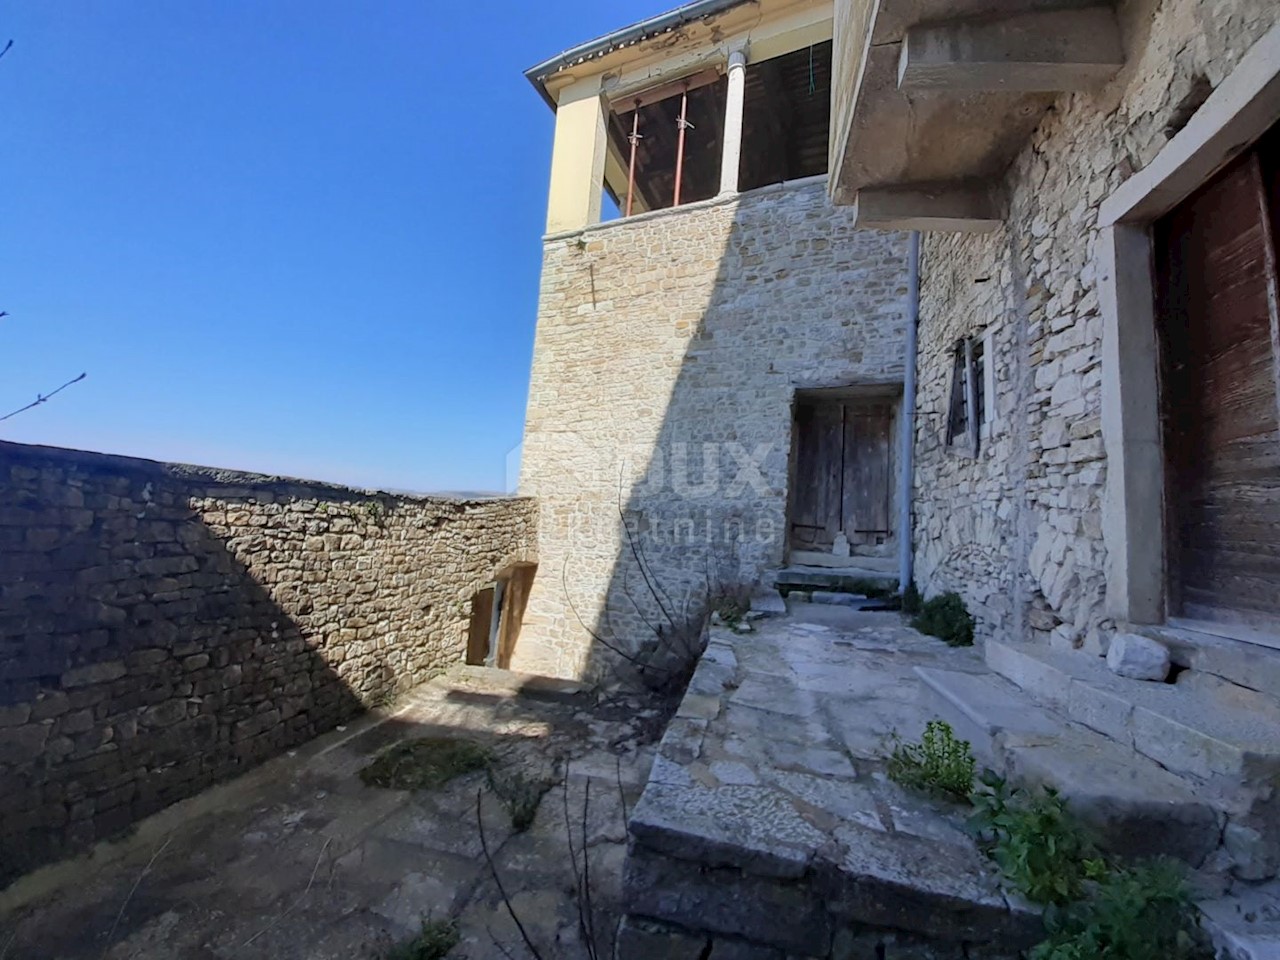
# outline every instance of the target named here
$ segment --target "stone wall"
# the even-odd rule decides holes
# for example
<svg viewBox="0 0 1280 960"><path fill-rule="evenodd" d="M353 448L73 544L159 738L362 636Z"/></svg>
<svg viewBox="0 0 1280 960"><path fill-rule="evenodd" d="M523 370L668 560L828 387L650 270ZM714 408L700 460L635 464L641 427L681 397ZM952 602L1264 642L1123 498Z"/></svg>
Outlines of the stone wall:
<svg viewBox="0 0 1280 960"><path fill-rule="evenodd" d="M542 286L523 453L521 492L539 498L540 566L513 666L569 676L591 672L591 632L630 649L688 614L708 591L755 581L763 569L782 563L794 393L799 389L902 383L905 304L905 237L853 231L851 211L829 204L824 177L617 221L545 240ZM634 546L624 533L622 515L634 534Z"/></svg>
<svg viewBox="0 0 1280 960"><path fill-rule="evenodd" d="M471 597L504 567L533 559L536 517L529 500L460 500L395 495L81 452L0 443L0 829L0 880L117 832L137 819L333 727L368 706L387 700L464 656Z"/></svg>
<svg viewBox="0 0 1280 960"><path fill-rule="evenodd" d="M1102 501L1107 477L1101 430L1101 320L1095 257L1098 205L1134 172L1146 166L1247 50L1280 16L1280 7L1265 0L1208 3L1191 0L1138 0L1119 7L1128 61L1116 79L1100 91L1060 96L1006 175L1011 210L1004 230L990 236L926 234L922 262L917 469L915 480L917 580L926 595L957 588L976 612L982 633L1031 630L1063 647L1085 646L1097 653L1113 625L1106 618ZM942 445L953 345L957 337L986 334L994 345L996 422L978 460L957 456Z"/></svg>

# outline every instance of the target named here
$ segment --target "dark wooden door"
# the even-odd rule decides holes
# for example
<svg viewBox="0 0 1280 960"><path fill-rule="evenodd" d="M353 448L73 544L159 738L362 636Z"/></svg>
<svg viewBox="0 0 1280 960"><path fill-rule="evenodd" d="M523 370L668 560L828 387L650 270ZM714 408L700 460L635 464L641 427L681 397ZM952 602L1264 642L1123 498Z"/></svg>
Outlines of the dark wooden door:
<svg viewBox="0 0 1280 960"><path fill-rule="evenodd" d="M1278 300L1275 214L1280 209L1274 135L1238 160L1156 226L1163 359L1162 398L1165 431L1170 613L1177 615L1264 627L1280 624L1280 407L1277 385Z"/></svg>
<svg viewBox="0 0 1280 960"><path fill-rule="evenodd" d="M802 402L796 408L796 451L791 520L791 544L797 549L829 552L838 533L843 532L852 545L890 534L891 435L892 409L888 403L834 401Z"/></svg>

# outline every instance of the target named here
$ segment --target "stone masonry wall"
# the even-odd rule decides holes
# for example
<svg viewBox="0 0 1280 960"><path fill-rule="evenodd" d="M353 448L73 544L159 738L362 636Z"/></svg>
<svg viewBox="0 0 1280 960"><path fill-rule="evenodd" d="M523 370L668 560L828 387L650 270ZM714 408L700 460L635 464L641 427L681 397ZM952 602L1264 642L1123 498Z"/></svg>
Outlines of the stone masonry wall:
<svg viewBox="0 0 1280 960"><path fill-rule="evenodd" d="M542 286L523 453L521 492L539 498L540 564L513 667L570 676L593 672L592 631L612 644L635 650L660 627L685 620L708 591L755 581L764 569L782 563L794 394L800 389L902 383L905 306L905 237L853 231L851 211L829 204L821 178L613 222L545 240ZM622 515L634 534L634 546L624 533Z"/></svg>
<svg viewBox="0 0 1280 960"><path fill-rule="evenodd" d="M1106 620L1102 500L1107 475L1101 432L1101 321L1095 264L1098 205L1134 172L1146 166L1255 41L1280 18L1280 7L1269 0L1138 0L1119 7L1128 63L1102 91L1061 96L1006 175L1011 207L1005 230L989 236L927 234L923 245L917 450L917 581L927 595L954 588L964 593L984 632L1030 629L1064 647L1085 646L1096 653L1112 624ZM950 454L942 444L953 344L958 336L991 333L995 348L997 422L978 461Z"/></svg>
<svg viewBox="0 0 1280 960"><path fill-rule="evenodd" d="M66 450L0 443L0 881L117 832L139 818L335 726L370 705L385 701L464 656L471 597L506 566L533 559L536 517L527 499L463 500L395 495Z"/></svg>

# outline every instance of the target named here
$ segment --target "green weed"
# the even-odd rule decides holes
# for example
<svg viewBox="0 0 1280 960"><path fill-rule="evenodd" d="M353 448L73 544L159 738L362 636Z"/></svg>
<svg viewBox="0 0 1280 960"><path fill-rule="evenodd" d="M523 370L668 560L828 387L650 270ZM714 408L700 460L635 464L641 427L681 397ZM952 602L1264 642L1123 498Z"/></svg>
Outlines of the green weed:
<svg viewBox="0 0 1280 960"><path fill-rule="evenodd" d="M972 646L974 639L974 620L967 610L961 597L955 591L939 595L923 603L918 614L911 620L911 625L920 632L938 637L951 646Z"/></svg>
<svg viewBox="0 0 1280 960"><path fill-rule="evenodd" d="M940 720L929 721L919 744L897 742L887 763L887 771L890 778L901 785L952 800L966 801L974 788L975 761L968 742L956 739L950 725Z"/></svg>

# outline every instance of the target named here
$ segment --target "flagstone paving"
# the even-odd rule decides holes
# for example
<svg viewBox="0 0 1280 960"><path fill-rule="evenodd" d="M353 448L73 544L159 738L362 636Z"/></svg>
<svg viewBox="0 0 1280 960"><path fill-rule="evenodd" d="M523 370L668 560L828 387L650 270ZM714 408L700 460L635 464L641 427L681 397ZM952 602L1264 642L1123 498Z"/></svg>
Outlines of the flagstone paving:
<svg viewBox="0 0 1280 960"><path fill-rule="evenodd" d="M524 696L510 679L473 671L421 686L387 714L368 717L144 822L131 838L31 877L0 893L0 955L9 960L48 958L125 960L378 958L419 930L422 918L457 921L460 942L450 957L528 956L487 863L477 822L478 801L487 845L499 877L530 937L546 957L585 958L575 887L587 849L595 934L601 956L609 956L620 910L619 883L626 838L624 808L635 805L654 749L637 743L642 727L653 727L653 709L646 701L624 700L602 705L552 689ZM382 748L408 738L470 737L490 747L505 769L560 781L543 798L532 826L521 834L480 771L467 774L434 791L410 792L364 785L358 774ZM572 866L566 824L572 829L577 870Z"/></svg>

